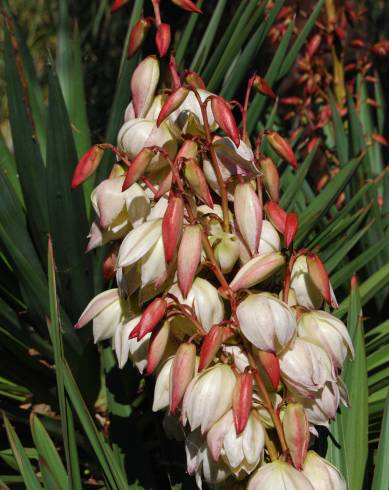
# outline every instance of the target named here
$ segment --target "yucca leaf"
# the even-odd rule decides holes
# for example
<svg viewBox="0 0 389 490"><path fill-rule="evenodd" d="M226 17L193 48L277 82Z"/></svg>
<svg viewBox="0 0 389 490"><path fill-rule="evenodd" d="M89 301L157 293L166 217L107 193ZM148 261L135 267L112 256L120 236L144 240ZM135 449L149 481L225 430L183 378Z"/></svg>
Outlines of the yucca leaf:
<svg viewBox="0 0 389 490"><path fill-rule="evenodd" d="M3 138L0 134L0 172L8 181L23 208L25 206L22 192L18 175L15 161L12 155L8 149Z"/></svg>
<svg viewBox="0 0 389 490"><path fill-rule="evenodd" d="M194 29L199 18L199 14L191 13L189 19L181 36L180 37L176 46L176 61L178 66L181 67L186 50L190 42ZM203 0L198 0L196 4L200 9L203 4Z"/></svg>
<svg viewBox="0 0 389 490"><path fill-rule="evenodd" d="M8 439L9 442L18 465L19 470L23 478L24 483L26 486L27 490L41 490L42 488L32 466L26 453L14 429L5 414L3 414L4 423Z"/></svg>
<svg viewBox="0 0 389 490"><path fill-rule="evenodd" d="M386 104L385 100L381 81L378 72L375 72L375 77L377 78L377 82L374 84L375 100L377 101L378 105L376 112L377 116L378 130L381 135L384 131L385 115L385 110Z"/></svg>
<svg viewBox="0 0 389 490"><path fill-rule="evenodd" d="M378 449L375 458L375 466L372 486L372 490L386 490L389 486L389 467L387 463L387 457L389 449L389 391L386 400L379 441Z"/></svg>
<svg viewBox="0 0 389 490"><path fill-rule="evenodd" d="M67 490L69 486L68 476L64 467L61 459L49 435L37 416L32 413L30 417L31 430L34 443L39 455L39 462L43 479L47 488L54 484L52 488L56 488L59 490Z"/></svg>
<svg viewBox="0 0 389 490"><path fill-rule="evenodd" d="M356 110L354 101L352 96L347 89L347 102L349 121L350 129L350 133L351 147L354 157L358 155L362 150L365 147L364 142L364 137L360 119Z"/></svg>
<svg viewBox="0 0 389 490"><path fill-rule="evenodd" d="M339 160L341 166L348 162L349 158L348 144L348 140L342 119L336 106L336 102L332 92L330 90L329 95L329 101L331 109L334 128L335 147Z"/></svg>
<svg viewBox="0 0 389 490"><path fill-rule="evenodd" d="M80 189L71 190L70 185L73 169L77 161L77 155L68 116L58 80L52 69L49 78L48 140L47 151L47 192L51 235L59 272L60 293L62 298L62 302L74 323L93 294L93 288L90 269L90 257L84 254L85 238L89 230L84 208L82 190Z"/></svg>

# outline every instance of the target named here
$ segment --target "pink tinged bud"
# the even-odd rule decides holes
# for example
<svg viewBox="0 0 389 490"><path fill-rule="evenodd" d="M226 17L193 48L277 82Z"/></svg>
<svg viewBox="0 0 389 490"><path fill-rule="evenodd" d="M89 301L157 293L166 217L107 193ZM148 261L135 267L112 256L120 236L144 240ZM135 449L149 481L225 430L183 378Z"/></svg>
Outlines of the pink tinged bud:
<svg viewBox="0 0 389 490"><path fill-rule="evenodd" d="M176 158L177 161L181 159L192 159L197 160L198 146L197 142L193 140L188 139L183 142L183 143L178 152Z"/></svg>
<svg viewBox="0 0 389 490"><path fill-rule="evenodd" d="M250 183L248 181L247 183L237 184L234 195L234 210L239 230L249 249L253 255L257 253L258 249L262 224L262 208L257 194Z"/></svg>
<svg viewBox="0 0 389 490"><path fill-rule="evenodd" d="M201 9L194 4L191 0L171 0L174 4L187 11L201 14L202 13Z"/></svg>
<svg viewBox="0 0 389 490"><path fill-rule="evenodd" d="M186 298L192 285L201 257L201 249L202 251L201 242L202 239L201 234L201 227L198 225L189 225L185 227L179 249L177 263L177 275L179 287L184 298Z"/></svg>
<svg viewBox="0 0 389 490"><path fill-rule="evenodd" d="M283 266L285 262L284 256L279 252L275 252L269 254L257 256L247 262L238 272L230 284L230 288L234 291L241 289L249 288L263 281L274 274L277 270Z"/></svg>
<svg viewBox="0 0 389 490"><path fill-rule="evenodd" d="M135 24L130 34L127 52L127 57L130 58L136 53L142 44L145 37L152 23L147 19L142 18Z"/></svg>
<svg viewBox="0 0 389 490"><path fill-rule="evenodd" d="M164 57L166 54L170 46L171 38L171 34L170 25L165 23L161 23L161 24L157 26L157 31L155 39L156 44L160 57Z"/></svg>
<svg viewBox="0 0 389 490"><path fill-rule="evenodd" d="M170 263L173 259L182 234L184 211L184 205L183 200L181 197L171 194L165 214L162 221L162 234L165 256L166 263Z"/></svg>
<svg viewBox="0 0 389 490"><path fill-rule="evenodd" d="M265 133L267 141L276 153L283 159L290 164L296 169L298 169L298 165L297 162L296 157L290 145L282 136L277 133L273 131L266 131Z"/></svg>
<svg viewBox="0 0 389 490"><path fill-rule="evenodd" d="M198 89L202 89L205 90L206 86L202 78L196 72L188 70L185 75L185 80L186 84Z"/></svg>
<svg viewBox="0 0 389 490"><path fill-rule="evenodd" d="M299 403L288 403L287 407L284 413L283 424L286 442L294 465L300 471L303 467L305 458L309 447L310 437L309 425L303 406Z"/></svg>
<svg viewBox="0 0 389 490"><path fill-rule="evenodd" d="M183 398L186 390L195 373L196 355L196 348L194 344L186 343L182 343L178 349L174 358L170 374L170 412L175 413Z"/></svg>
<svg viewBox="0 0 389 490"><path fill-rule="evenodd" d="M118 10L128 2L128 0L114 0L113 4L112 2L111 11L112 13L116 12Z"/></svg>
<svg viewBox="0 0 389 490"><path fill-rule="evenodd" d="M260 362L270 381L272 386L275 391L277 390L279 386L281 373L280 372L280 366L279 361L277 357L274 353L270 352L262 351L258 351L258 357Z"/></svg>
<svg viewBox="0 0 389 490"><path fill-rule="evenodd" d="M317 255L308 255L307 258L307 263L309 275L313 283L328 304L335 307L332 300L331 289L328 274L323 263Z"/></svg>
<svg viewBox="0 0 389 490"><path fill-rule="evenodd" d="M213 360L215 356L223 342L223 334L225 329L221 326L215 324L204 338L201 348L200 353L200 359L199 363L198 372L202 371L202 370L207 368Z"/></svg>
<svg viewBox="0 0 389 490"><path fill-rule="evenodd" d="M129 336L130 339L137 337L138 341L142 339L146 334L153 331L158 324L164 317L166 313L167 307L167 303L164 299L160 298L156 298L150 303L144 311L139 322L132 331Z"/></svg>
<svg viewBox="0 0 389 490"><path fill-rule="evenodd" d="M154 197L157 201L159 199L171 189L172 179L172 171L170 171L163 179L160 184L157 192Z"/></svg>
<svg viewBox="0 0 389 490"><path fill-rule="evenodd" d="M261 350L279 353L292 339L295 335L297 326L295 318L291 310L288 305L269 293L261 293L259 294L251 294L244 299L239 305L237 309L237 315L239 322L241 331L245 338L251 342L256 347Z"/></svg>
<svg viewBox="0 0 389 490"><path fill-rule="evenodd" d="M148 56L138 65L133 74L131 81L131 88L133 100L133 105L136 118L144 118L153 101L160 74L159 65L158 61L155 56Z"/></svg>
<svg viewBox="0 0 389 490"><path fill-rule="evenodd" d="M225 133L234 143L238 148L240 144L240 138L239 131L237 126L233 115L229 105L222 96L213 96L211 100L212 111L214 116L215 120L219 126Z"/></svg>
<svg viewBox="0 0 389 490"><path fill-rule="evenodd" d="M252 405L253 381L253 375L249 372L245 372L238 375L237 382L234 389L232 406L235 428L238 436L245 429L250 413Z"/></svg>
<svg viewBox="0 0 389 490"><path fill-rule="evenodd" d="M199 166L194 159L190 159L185 162L184 173L185 178L192 189L198 198L211 208L214 208L213 200L204 174L202 170Z"/></svg>
<svg viewBox="0 0 389 490"><path fill-rule="evenodd" d="M298 215L295 213L288 213L286 217L284 235L285 244L287 248L289 248L291 244L292 244L296 234L298 227Z"/></svg>
<svg viewBox="0 0 389 490"><path fill-rule="evenodd" d="M372 134L372 139L376 142L385 146L389 146L389 142L388 141L383 135L375 133Z"/></svg>
<svg viewBox="0 0 389 490"><path fill-rule="evenodd" d="M149 375L153 373L158 366L164 355L169 338L170 332L170 323L166 320L161 327L153 331L149 342L147 356L146 374Z"/></svg>
<svg viewBox="0 0 389 490"><path fill-rule="evenodd" d="M320 45L321 41L321 35L319 34L315 34L310 40L307 46L307 51L308 57L311 59L313 57L317 50Z"/></svg>
<svg viewBox="0 0 389 490"><path fill-rule="evenodd" d="M123 183L122 191L124 191L133 185L145 172L147 168L155 154L154 151L148 148L143 148L134 159L131 164L127 171L125 179Z"/></svg>
<svg viewBox="0 0 389 490"><path fill-rule="evenodd" d="M157 127L159 127L164 120L181 105L186 98L189 92L189 90L184 87L180 87L173 92L167 99L162 107L157 120Z"/></svg>
<svg viewBox="0 0 389 490"><path fill-rule="evenodd" d="M271 88L264 79L257 75L256 75L253 82L253 88L259 93L273 98L277 97Z"/></svg>
<svg viewBox="0 0 389 490"><path fill-rule="evenodd" d="M112 252L106 257L102 266L102 272L104 280L108 281L114 278L116 273L116 269L117 257L116 253Z"/></svg>
<svg viewBox="0 0 389 490"><path fill-rule="evenodd" d="M278 203L279 199L280 180L278 171L276 166L273 161L270 157L266 157L260 161L260 164L263 175L264 183L272 201Z"/></svg>
<svg viewBox="0 0 389 490"><path fill-rule="evenodd" d="M77 187L93 174L99 165L104 154L104 150L95 145L88 150L81 158L78 163L74 171L71 184L71 188L73 189Z"/></svg>
<svg viewBox="0 0 389 490"><path fill-rule="evenodd" d="M265 204L265 211L270 221L273 225L280 233L284 234L287 215L286 211L281 208L278 204L272 201Z"/></svg>

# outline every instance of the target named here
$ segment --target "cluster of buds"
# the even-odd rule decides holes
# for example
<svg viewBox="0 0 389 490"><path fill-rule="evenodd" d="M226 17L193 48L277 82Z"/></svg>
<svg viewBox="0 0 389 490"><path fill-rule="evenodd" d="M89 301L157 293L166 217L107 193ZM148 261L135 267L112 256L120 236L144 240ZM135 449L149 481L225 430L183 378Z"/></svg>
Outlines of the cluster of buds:
<svg viewBox="0 0 389 490"><path fill-rule="evenodd" d="M105 277L116 278L117 287L101 293L89 303L76 325L79 329L92 320L95 342L110 338L121 369L129 359L143 375L156 375L153 409L166 411L164 426L168 434L185 439L188 473L194 475L200 489L203 481L216 488L275 489L344 489L346 484L337 469L309 449L311 440L319 435L315 426L327 426L335 416L340 402L347 404L347 392L339 377L346 354L353 356L353 347L345 325L327 311L320 310L324 303L333 308L338 306L323 263L313 251L293 248L298 226L298 215L285 211L279 204L280 187L277 164L260 150L263 140L283 160L297 169L297 160L287 140L277 133L269 131L261 134L253 151L245 130L251 88L273 97L271 89L257 75L250 79L245 104L241 108L242 131L238 127L230 102L196 84L184 84L185 77L174 76L171 90L158 91L160 68L156 57L150 56L139 64L132 78L132 101L126 111L116 147L104 144L93 147L80 161L75 171L73 186L79 185L95 170L104 150L113 150L118 157L108 177L92 191L92 203L97 215L90 232L88 250L111 242L111 247L104 268Z"/></svg>

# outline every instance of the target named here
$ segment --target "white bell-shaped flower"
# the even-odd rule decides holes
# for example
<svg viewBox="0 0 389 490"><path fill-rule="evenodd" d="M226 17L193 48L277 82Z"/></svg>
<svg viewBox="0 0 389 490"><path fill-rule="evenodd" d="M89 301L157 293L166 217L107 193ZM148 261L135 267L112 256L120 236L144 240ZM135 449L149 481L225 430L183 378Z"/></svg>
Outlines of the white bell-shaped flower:
<svg viewBox="0 0 389 490"><path fill-rule="evenodd" d="M309 451L304 462L303 474L311 483L315 490L346 490L346 483L340 472L329 462L317 454L313 451Z"/></svg>
<svg viewBox="0 0 389 490"><path fill-rule="evenodd" d="M250 479L246 490L314 490L316 489L302 472L297 471L292 465L282 461L277 460L259 468Z"/></svg>

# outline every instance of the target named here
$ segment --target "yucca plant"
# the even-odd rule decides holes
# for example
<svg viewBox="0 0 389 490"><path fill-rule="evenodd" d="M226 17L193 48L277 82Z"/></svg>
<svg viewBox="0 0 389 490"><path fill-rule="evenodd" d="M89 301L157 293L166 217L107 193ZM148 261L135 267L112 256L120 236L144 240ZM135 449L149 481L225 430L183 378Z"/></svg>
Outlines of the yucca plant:
<svg viewBox="0 0 389 490"><path fill-rule="evenodd" d="M94 345L90 329L75 330L73 326L91 298L112 286L112 251L109 245L85 255L86 238L94 217L90 202L91 190L107 178L116 156L106 150L96 171L79 188L71 190L74 168L94 142L95 153L116 145L125 110L131 99L130 85L134 71L142 59L156 51L152 37L156 31L164 89L169 88L169 67L164 56L169 40L164 27L165 3L161 4L162 20L136 52L133 26L151 27L153 11L147 1L114 2L126 23L130 19L103 141L92 141L86 108L82 54L79 31L70 15L70 2L60 2L56 55L48 59L47 97L36 75L33 61L7 1L3 0L4 52L9 117L12 134L12 152L1 140L0 209L1 279L0 317L1 381L0 396L4 426L0 455L2 460L0 482L4 488L161 488L193 488L194 482L187 476L182 446L164 438L161 417L151 411L154 380L142 378L129 362L121 371L109 341ZM337 417L317 439L315 450L341 470L350 489L388 489L389 473L386 463L389 425L388 368L389 323L384 317L389 283L387 203L384 198L389 180L382 153L385 101L378 75L372 84L361 71L345 95L337 97L335 84L325 100L317 99L317 111L324 105L331 107L329 116L306 143L297 120L285 121L278 102L265 94L276 93L318 27L318 19L333 2L318 1L307 14L303 26L297 29L294 18L288 21L283 37L269 55L268 33L282 19L284 0L236 2L234 11L226 0L196 3L204 14L183 12L173 6L172 18L182 12L172 43L177 71L193 83L199 75L210 92L244 103L246 85L255 70L261 75L262 91L251 98L246 122L247 140L276 163L281 176L279 205L289 214L297 213L299 225L293 244L320 254L340 303L334 314L345 321L355 349L355 361L346 361L341 376L349 390L350 408L339 408ZM323 154L332 162L332 177L319 193L316 189L315 166ZM90 29L97 37L101 19L120 14L111 12L107 2L90 6ZM300 163L298 170L284 164L285 154L263 134L278 134ZM174 1L193 10L191 2Z"/></svg>

